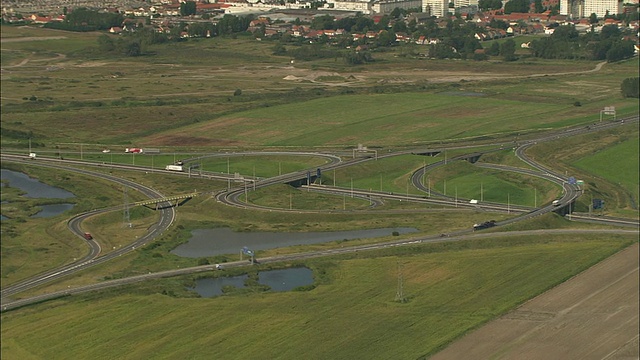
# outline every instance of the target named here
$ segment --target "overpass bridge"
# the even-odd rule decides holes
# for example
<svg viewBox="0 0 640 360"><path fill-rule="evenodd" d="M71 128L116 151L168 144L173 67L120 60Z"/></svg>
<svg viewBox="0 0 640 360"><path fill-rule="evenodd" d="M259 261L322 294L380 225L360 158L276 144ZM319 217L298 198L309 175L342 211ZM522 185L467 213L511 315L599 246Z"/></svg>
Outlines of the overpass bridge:
<svg viewBox="0 0 640 360"><path fill-rule="evenodd" d="M136 202L128 205L133 206L145 206L149 207L149 205L155 205L155 210L159 210L159 204L164 203L168 203L176 207L180 205L180 200L183 203L188 200L199 195L199 193L190 193L161 198L155 198ZM175 202L175 205L172 203Z"/></svg>

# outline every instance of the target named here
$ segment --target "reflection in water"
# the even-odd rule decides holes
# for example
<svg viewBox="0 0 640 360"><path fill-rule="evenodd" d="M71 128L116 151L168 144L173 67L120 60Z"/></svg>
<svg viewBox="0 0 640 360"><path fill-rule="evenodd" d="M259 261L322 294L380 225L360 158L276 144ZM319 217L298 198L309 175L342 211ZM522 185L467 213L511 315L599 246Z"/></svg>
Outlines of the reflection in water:
<svg viewBox="0 0 640 360"><path fill-rule="evenodd" d="M74 204L65 203L61 204L41 205L39 206L43 209L41 211L31 216L33 218L46 218L55 216L73 208Z"/></svg>
<svg viewBox="0 0 640 360"><path fill-rule="evenodd" d="M302 267L303 268L293 268L258 272L259 283L270 287L272 291L278 292L289 291L302 286L313 285L313 273L310 269ZM197 279L195 288L189 288L189 290L194 290L202 297L215 297L223 294L223 287L228 286L233 286L237 288L245 288L244 282L249 278L246 274L241 276Z"/></svg>
<svg viewBox="0 0 640 360"><path fill-rule="evenodd" d="M26 193L24 196L31 198L69 198L74 197L74 194L65 190L42 183L35 179L28 177L26 174L5 169L0 169L0 179L10 182L8 186L20 189Z"/></svg>
<svg viewBox="0 0 640 360"><path fill-rule="evenodd" d="M171 253L183 257L195 258L226 254L232 254L239 253L244 246L254 251L290 246L323 243L332 241L389 236L394 233L403 234L417 232L416 228L390 228L363 230L327 232L301 232L297 233L279 232L235 232L228 228L219 228L215 229L200 229L192 231L192 236L187 243L177 246Z"/></svg>

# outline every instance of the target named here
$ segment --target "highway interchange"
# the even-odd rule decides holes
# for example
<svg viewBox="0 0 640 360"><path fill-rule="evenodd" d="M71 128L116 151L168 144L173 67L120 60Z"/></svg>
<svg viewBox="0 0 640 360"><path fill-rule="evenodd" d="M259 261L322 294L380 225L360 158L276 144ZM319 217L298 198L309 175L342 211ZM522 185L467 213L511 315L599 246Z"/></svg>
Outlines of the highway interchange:
<svg viewBox="0 0 640 360"><path fill-rule="evenodd" d="M519 143L511 142L494 144L487 152L508 148L513 148L517 156L535 170L486 164L476 164L482 167L505 171L513 171L542 178L557 184L563 188L563 194L557 206L549 204L537 208L483 202L475 204L435 193L423 183L425 172L454 161L467 160L472 162L484 153L475 152L439 161L419 169L412 174L411 182L414 187L422 191L425 195L394 194L371 190L367 191L306 184L310 171L315 173L316 169L296 172L265 179L249 178L238 178L229 174L217 174L198 172L178 173L183 176L230 181L243 181L242 186L213 194L204 194L216 197L219 202L232 206L274 211L291 211L284 209L274 209L243 202L241 197L249 191L277 184L301 182L308 190L363 198L369 200L373 208L385 199L390 199L430 203L447 206L480 208L489 211L513 212L520 215L495 223L498 227L568 207L582 194L579 186L569 183L565 176L536 162L526 155L526 149L539 143L638 122L638 115L618 121L597 123L587 127L583 126L547 133L535 139ZM68 221L69 230L89 245L89 251L86 256L62 267L50 270L7 287L1 290L1 311L9 310L58 297L152 279L215 270L215 265L209 265L158 272L83 286L21 299L14 299L18 294L120 256L149 243L172 225L176 216L175 208L166 202L157 209L160 213L158 222L143 236L117 250L100 255L102 251L96 240L84 240L81 222L89 217L110 211L121 210L122 206L93 210L76 216ZM377 244L348 247L307 253L301 253L258 259L260 263L297 260L312 257L325 256L397 246L440 241L454 241L471 238L537 234L541 231L514 232L482 234L470 228L438 235L424 236ZM155 190L137 183L100 172L72 167L79 165L101 167L106 165L73 160L43 158L33 161L21 156L2 154L2 161L21 163L76 172L84 175L99 177L136 190L152 199L163 199L164 195ZM411 153L418 154L437 154L454 147L444 148L405 150L373 157L359 157L344 162L341 157L331 154L304 152L245 152L230 155L284 155L318 156L326 158L328 162L319 168L324 172L382 158ZM597 221L635 228L631 230L599 230L621 233L638 233L638 220L599 218ZM148 168L125 165L110 164L108 167L148 172ZM246 261L224 263L226 267L238 267L247 265ZM551 233L586 232L591 230L546 230ZM590 217L575 215L573 220L596 221ZM199 161L202 157L184 160L186 163ZM231 156L228 154L214 154L204 156ZM163 170L153 170L157 172L170 172ZM461 146L457 149L463 149L470 146Z"/></svg>

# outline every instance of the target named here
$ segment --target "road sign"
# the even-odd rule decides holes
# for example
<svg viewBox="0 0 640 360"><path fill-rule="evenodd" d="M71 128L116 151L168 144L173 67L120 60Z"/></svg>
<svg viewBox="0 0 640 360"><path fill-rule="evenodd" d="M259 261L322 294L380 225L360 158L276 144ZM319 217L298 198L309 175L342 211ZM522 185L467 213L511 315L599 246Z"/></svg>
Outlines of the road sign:
<svg viewBox="0 0 640 360"><path fill-rule="evenodd" d="M317 168L317 177L320 178L321 178L321 169L319 168Z"/></svg>
<svg viewBox="0 0 640 360"><path fill-rule="evenodd" d="M576 184L580 186L584 185L584 181L582 180L576 180Z"/></svg>

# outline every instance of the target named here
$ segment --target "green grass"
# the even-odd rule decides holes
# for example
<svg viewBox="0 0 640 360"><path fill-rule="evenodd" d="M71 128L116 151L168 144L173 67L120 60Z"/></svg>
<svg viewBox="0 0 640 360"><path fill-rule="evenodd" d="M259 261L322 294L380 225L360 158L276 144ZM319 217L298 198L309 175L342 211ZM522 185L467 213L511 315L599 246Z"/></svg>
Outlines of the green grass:
<svg viewBox="0 0 640 360"><path fill-rule="evenodd" d="M132 294L125 288L49 302L2 315L2 355L9 358L25 355L42 358L66 358L71 355L82 358L207 358L214 354L221 359L260 357L275 358L386 358L416 358L436 351L473 328L477 327L617 251L635 240L596 236L565 237L549 236L542 241L534 238L485 240L447 245L435 245L411 249L411 256L397 257L408 250L395 249L393 254L333 261L326 259L310 261L318 286L311 291L266 294L252 293L207 299L170 297L159 293L181 284L168 280L147 283L140 289L144 294ZM402 263L404 292L409 301L405 303L394 302L397 284L397 261Z"/></svg>
<svg viewBox="0 0 640 360"><path fill-rule="evenodd" d="M638 204L639 194L638 184L640 183L640 177L638 169L640 168L639 158L640 150L640 140L636 137L604 149L592 155L584 157L574 162L574 165L583 170L597 175L613 183L621 186L631 194L636 205Z"/></svg>
<svg viewBox="0 0 640 360"><path fill-rule="evenodd" d="M221 137L247 145L286 146L355 145L360 143L371 146L405 145L439 140L464 138L514 133L531 128L531 119L536 118L536 125L542 127L554 127L559 114L570 114L574 105L548 103L543 108L538 102L508 101L491 97L480 98L420 93L399 94L339 96L242 112L183 128L178 134L183 136L187 133L197 133L201 137ZM258 129L254 124L262 124Z"/></svg>
<svg viewBox="0 0 640 360"><path fill-rule="evenodd" d="M483 201L515 204L529 206L540 206L545 202L549 202L561 193L561 189L556 185L540 178L509 172L480 168L465 161L458 161L443 167L437 168L427 174L427 180L431 185L431 189L449 196L457 196L464 199L474 199Z"/></svg>

